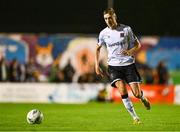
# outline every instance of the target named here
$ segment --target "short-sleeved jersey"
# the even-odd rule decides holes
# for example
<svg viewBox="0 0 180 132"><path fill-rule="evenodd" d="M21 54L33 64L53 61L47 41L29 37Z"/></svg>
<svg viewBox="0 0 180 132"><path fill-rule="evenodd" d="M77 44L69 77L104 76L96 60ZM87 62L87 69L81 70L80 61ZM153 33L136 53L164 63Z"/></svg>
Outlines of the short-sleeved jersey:
<svg viewBox="0 0 180 132"><path fill-rule="evenodd" d="M122 24L121 24L115 29L113 29L113 30L107 27L100 32L98 40L98 45L100 46L105 45L107 49L108 53L108 65L115 66L124 66L132 64L135 60L133 56L123 55L122 52L123 50L127 50L132 48L133 46L134 48L134 43L137 38L133 33L130 27Z"/></svg>

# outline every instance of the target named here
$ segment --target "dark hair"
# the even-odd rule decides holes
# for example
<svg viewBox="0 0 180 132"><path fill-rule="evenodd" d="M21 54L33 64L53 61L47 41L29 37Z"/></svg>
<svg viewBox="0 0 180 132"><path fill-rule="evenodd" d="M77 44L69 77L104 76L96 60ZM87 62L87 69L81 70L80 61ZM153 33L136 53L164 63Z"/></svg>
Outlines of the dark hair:
<svg viewBox="0 0 180 132"><path fill-rule="evenodd" d="M109 8L105 10L104 9L103 15L108 14L112 14L110 15L116 14L114 9L113 8Z"/></svg>

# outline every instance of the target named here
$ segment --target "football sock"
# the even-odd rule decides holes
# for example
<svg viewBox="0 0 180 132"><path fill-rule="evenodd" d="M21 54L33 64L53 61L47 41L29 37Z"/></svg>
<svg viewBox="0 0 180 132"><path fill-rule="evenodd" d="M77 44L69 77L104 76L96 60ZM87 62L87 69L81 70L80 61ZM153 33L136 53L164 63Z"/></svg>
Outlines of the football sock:
<svg viewBox="0 0 180 132"><path fill-rule="evenodd" d="M139 118L136 113L134 109L134 107L131 101L128 96L128 94L124 95L122 95L122 101L125 107L130 114L133 118L134 119L139 119Z"/></svg>

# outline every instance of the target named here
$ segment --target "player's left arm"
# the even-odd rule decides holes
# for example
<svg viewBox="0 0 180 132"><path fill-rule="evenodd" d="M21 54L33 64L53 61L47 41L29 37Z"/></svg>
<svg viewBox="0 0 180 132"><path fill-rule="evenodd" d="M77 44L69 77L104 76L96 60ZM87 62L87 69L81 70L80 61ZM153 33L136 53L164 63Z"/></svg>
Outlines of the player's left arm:
<svg viewBox="0 0 180 132"><path fill-rule="evenodd" d="M129 26L128 31L128 41L129 47L128 45L129 48L123 52L124 55L128 55L129 56L134 55L135 52L139 49L140 49L141 45L138 39L134 34L131 28Z"/></svg>
<svg viewBox="0 0 180 132"><path fill-rule="evenodd" d="M140 49L141 45L138 39L136 38L134 42L134 47L130 48L132 49L127 50L127 54L129 55L133 55L136 51Z"/></svg>
<svg viewBox="0 0 180 132"><path fill-rule="evenodd" d="M141 45L138 39L135 39L134 44L134 45L131 49L127 50L125 50L122 52L124 55L128 55L129 56L134 55L136 51L140 49Z"/></svg>

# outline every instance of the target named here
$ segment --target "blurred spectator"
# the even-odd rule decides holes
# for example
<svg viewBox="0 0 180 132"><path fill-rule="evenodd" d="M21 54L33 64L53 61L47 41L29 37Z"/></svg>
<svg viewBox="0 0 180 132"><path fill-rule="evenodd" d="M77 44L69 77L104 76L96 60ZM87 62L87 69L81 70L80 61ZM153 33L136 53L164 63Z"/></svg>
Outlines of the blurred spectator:
<svg viewBox="0 0 180 132"><path fill-rule="evenodd" d="M20 66L19 62L15 59L13 59L10 65L9 72L10 81L13 82L20 82L21 69Z"/></svg>
<svg viewBox="0 0 180 132"><path fill-rule="evenodd" d="M37 80L36 74L37 70L33 57L32 59L31 57L29 61L26 65L26 81L29 82L36 82Z"/></svg>
<svg viewBox="0 0 180 132"><path fill-rule="evenodd" d="M55 81L60 82L65 82L65 72L64 74L63 70L59 69L57 72L57 80Z"/></svg>
<svg viewBox="0 0 180 132"><path fill-rule="evenodd" d="M8 81L9 77L9 71L8 73L9 68L5 58L1 58L0 63L0 81Z"/></svg>
<svg viewBox="0 0 180 132"><path fill-rule="evenodd" d="M78 83L84 83L88 81L88 74L83 74L81 75L80 75L78 79Z"/></svg>
<svg viewBox="0 0 180 132"><path fill-rule="evenodd" d="M87 74L82 74L78 79L78 83L91 83L96 82L96 78L95 74L91 73L85 73Z"/></svg>
<svg viewBox="0 0 180 132"><path fill-rule="evenodd" d="M19 64L20 68L20 82L25 82L26 80L26 64Z"/></svg>
<svg viewBox="0 0 180 132"><path fill-rule="evenodd" d="M147 64L141 63L138 61L136 61L136 65L139 72L141 76L142 80L143 83L146 84L153 84L154 82L154 78L153 69L148 66Z"/></svg>
<svg viewBox="0 0 180 132"><path fill-rule="evenodd" d="M62 70L60 69L58 64L53 64L53 66L52 66L50 71L49 82L64 82L65 80L64 74Z"/></svg>
<svg viewBox="0 0 180 132"><path fill-rule="evenodd" d="M75 71L72 65L71 64L71 60L69 59L67 64L64 68L64 70L63 68L65 82L72 82L72 81Z"/></svg>
<svg viewBox="0 0 180 132"><path fill-rule="evenodd" d="M102 88L104 89L99 90L97 98L97 101L102 102L108 101L107 100L107 93L106 88Z"/></svg>
<svg viewBox="0 0 180 132"><path fill-rule="evenodd" d="M157 66L156 70L157 70L158 84L168 84L169 79L169 75L167 67L165 65L164 61L160 61L158 65Z"/></svg>
<svg viewBox="0 0 180 132"><path fill-rule="evenodd" d="M145 84L153 84L154 82L153 70L149 67L148 66L145 70L144 68L144 74Z"/></svg>

